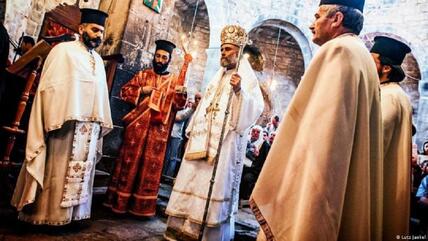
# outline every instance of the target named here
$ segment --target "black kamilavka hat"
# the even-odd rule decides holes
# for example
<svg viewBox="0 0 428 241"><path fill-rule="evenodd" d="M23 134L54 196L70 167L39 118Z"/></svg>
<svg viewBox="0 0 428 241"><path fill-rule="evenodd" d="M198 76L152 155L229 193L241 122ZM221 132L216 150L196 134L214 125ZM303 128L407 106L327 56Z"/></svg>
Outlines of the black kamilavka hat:
<svg viewBox="0 0 428 241"><path fill-rule="evenodd" d="M161 49L166 51L170 53L171 55L173 50L176 46L176 45L169 41L165 40L158 40L156 41L155 42L156 46L156 50Z"/></svg>
<svg viewBox="0 0 428 241"><path fill-rule="evenodd" d="M375 43L373 47L371 48L370 52L374 53L378 53L381 56L386 57L390 60L392 65L401 65L407 53L409 53L411 50L407 45L397 40L388 37L382 36L378 36L374 38Z"/></svg>
<svg viewBox="0 0 428 241"><path fill-rule="evenodd" d="M360 10L362 12L363 12L364 4L365 4L365 0L321 0L319 5L341 5L346 6Z"/></svg>
<svg viewBox="0 0 428 241"><path fill-rule="evenodd" d="M94 23L103 26L105 25L105 21L108 16L108 14L102 11L95 9L84 8L80 10L81 12L81 20L80 22L81 24L86 23Z"/></svg>
<svg viewBox="0 0 428 241"><path fill-rule="evenodd" d="M407 53L411 52L411 49L405 44L397 40L388 37L382 36L378 36L374 38L375 43L370 52L379 54L383 59L386 63L382 63L388 65L395 69L401 81L405 78L405 73L401 66L402 63Z"/></svg>

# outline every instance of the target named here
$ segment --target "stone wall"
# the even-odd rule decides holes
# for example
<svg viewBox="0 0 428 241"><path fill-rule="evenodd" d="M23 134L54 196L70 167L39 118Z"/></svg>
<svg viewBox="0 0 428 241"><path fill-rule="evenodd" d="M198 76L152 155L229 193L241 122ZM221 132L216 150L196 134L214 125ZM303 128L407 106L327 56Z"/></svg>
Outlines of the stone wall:
<svg viewBox="0 0 428 241"><path fill-rule="evenodd" d="M26 35L31 36L36 40L40 31L45 13L59 5L61 3L65 3L71 5L76 3L76 0L6 0L6 11L5 20L4 24L9 34L11 39L17 42L23 33ZM82 8L86 7L93 8L98 8L100 0L93 0L86 2L81 0L79 6ZM15 53L12 51L10 51L10 58L12 59Z"/></svg>
<svg viewBox="0 0 428 241"><path fill-rule="evenodd" d="M26 33L27 22L30 10L31 0L6 0L6 10L4 24L5 27L8 31L10 39L18 42L19 39L23 32ZM9 52L10 59L12 59L15 54L13 50L12 45Z"/></svg>
<svg viewBox="0 0 428 241"><path fill-rule="evenodd" d="M37 39L39 32L40 32L45 13L53 9L62 3L65 4L72 5L76 3L76 0L32 0L31 5L31 9L29 12L27 23L27 27L25 33L27 35L29 35ZM93 8L98 9L99 4L100 0L93 0L89 1L79 1L79 8Z"/></svg>
<svg viewBox="0 0 428 241"><path fill-rule="evenodd" d="M103 55L119 54L122 44L123 37L130 9L131 0L101 0L100 3L99 9L109 14L109 16L106 21L105 26L104 40L102 45L98 49L100 54Z"/></svg>
<svg viewBox="0 0 428 241"><path fill-rule="evenodd" d="M296 40L287 32L280 28L275 27L262 25L262 26L255 28L248 34L253 43L261 52L265 59L264 70L258 74L260 84L267 85L269 91L269 95L273 110L269 113L264 113L263 118L265 120L258 122L263 124L268 121L270 117L274 114L280 115L285 112L287 106L304 72L304 63L301 50ZM278 39L280 29L282 33Z"/></svg>
<svg viewBox="0 0 428 241"><path fill-rule="evenodd" d="M205 70L205 66L207 55L205 51L209 45L209 20L206 6L203 1L199 1L198 8L195 16L196 1L181 1L177 0L175 3L175 8L178 12L178 18L174 20L181 23L181 39L187 51L191 53L194 59L191 65L190 65L187 77L187 85L190 95L192 95L196 92L201 90L201 87ZM189 35L192 30L192 36ZM193 32L192 29L192 22L193 24Z"/></svg>

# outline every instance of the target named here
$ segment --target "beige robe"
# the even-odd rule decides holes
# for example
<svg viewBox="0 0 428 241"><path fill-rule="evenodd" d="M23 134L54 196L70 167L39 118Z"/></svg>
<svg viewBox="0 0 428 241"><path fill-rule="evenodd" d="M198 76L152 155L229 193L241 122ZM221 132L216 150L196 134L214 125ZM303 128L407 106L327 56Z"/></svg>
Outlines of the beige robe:
<svg viewBox="0 0 428 241"><path fill-rule="evenodd" d="M101 137L113 128L111 117L105 71L103 61L94 50L91 55L80 40L56 45L49 54L45 62L31 112L28 130L25 160L23 164L11 202L20 212L27 205L36 202L35 206L44 207L54 204L59 204L54 208L60 208L59 203L50 198L59 194L44 195L43 192L50 192L54 189L47 183L54 183L62 188L54 188L62 193L65 184L63 179L52 179L51 175L65 175L65 170L51 169L51 161L67 162L70 158L71 148L73 138L72 134L74 129L66 126L68 122L83 121L96 122L101 128ZM67 128L71 134L61 131L62 135L67 136L70 146L65 148L60 152L55 152L46 146L59 146L52 142L56 135L54 131L62 129L63 127ZM24 220L39 224L61 225L70 221L70 217L55 217L49 220L36 218L29 218ZM87 180L92 189L91 177ZM61 165L66 169L68 165Z"/></svg>
<svg viewBox="0 0 428 241"><path fill-rule="evenodd" d="M344 34L324 44L315 55L302 79L277 131L276 137L252 194L251 203L254 212L268 240L286 241L333 241L337 240L350 241L381 241L382 215L382 181L383 159L379 83L375 65L370 54L360 39L352 34Z"/></svg>
<svg viewBox="0 0 428 241"><path fill-rule="evenodd" d="M407 96L398 83L386 83L381 85L381 96L384 138L384 181L383 240L388 241L396 240L396 235L409 235L410 204L411 178L411 162L410 164L412 149L412 110L410 102Z"/></svg>

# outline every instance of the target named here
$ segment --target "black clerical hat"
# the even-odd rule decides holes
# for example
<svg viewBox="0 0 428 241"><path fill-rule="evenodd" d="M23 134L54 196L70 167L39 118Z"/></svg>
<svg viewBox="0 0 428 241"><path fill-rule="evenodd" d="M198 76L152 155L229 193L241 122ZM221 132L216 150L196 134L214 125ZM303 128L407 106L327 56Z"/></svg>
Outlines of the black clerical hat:
<svg viewBox="0 0 428 241"><path fill-rule="evenodd" d="M346 6L360 10L362 12L363 12L364 4L365 4L365 0L321 0L319 5L341 5Z"/></svg>
<svg viewBox="0 0 428 241"><path fill-rule="evenodd" d="M395 69L399 77L400 81L405 78L405 74L403 69L402 69L401 65L407 53L409 53L411 50L407 45L397 40L388 37L382 36L378 36L374 38L375 43L370 52L379 54L383 59L385 64L390 66Z"/></svg>
<svg viewBox="0 0 428 241"><path fill-rule="evenodd" d="M388 37L382 36L378 36L374 38L375 43L373 47L371 48L370 52L374 53L378 53L381 56L385 57L389 59L391 63L391 65L401 65L407 53L409 53L411 50L407 45L397 40Z"/></svg>
<svg viewBox="0 0 428 241"><path fill-rule="evenodd" d="M166 51L170 53L171 54L173 50L176 46L176 45L169 41L165 40L158 40L156 41L155 42L156 46L156 50L161 49Z"/></svg>
<svg viewBox="0 0 428 241"><path fill-rule="evenodd" d="M95 9L84 8L80 10L81 12L81 20L80 22L81 24L86 23L94 23L103 26L105 25L105 21L108 16L108 14L102 11Z"/></svg>

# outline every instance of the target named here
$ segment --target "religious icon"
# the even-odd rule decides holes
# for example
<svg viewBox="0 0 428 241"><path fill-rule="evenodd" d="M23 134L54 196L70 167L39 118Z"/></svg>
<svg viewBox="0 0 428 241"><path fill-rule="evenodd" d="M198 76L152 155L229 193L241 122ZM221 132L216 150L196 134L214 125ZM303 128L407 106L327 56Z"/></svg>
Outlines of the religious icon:
<svg viewBox="0 0 428 241"><path fill-rule="evenodd" d="M144 0L144 5L145 5L150 8L154 10L155 12L160 13L161 8L163 0Z"/></svg>

